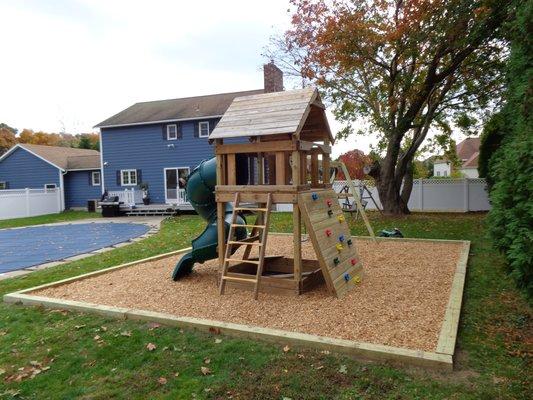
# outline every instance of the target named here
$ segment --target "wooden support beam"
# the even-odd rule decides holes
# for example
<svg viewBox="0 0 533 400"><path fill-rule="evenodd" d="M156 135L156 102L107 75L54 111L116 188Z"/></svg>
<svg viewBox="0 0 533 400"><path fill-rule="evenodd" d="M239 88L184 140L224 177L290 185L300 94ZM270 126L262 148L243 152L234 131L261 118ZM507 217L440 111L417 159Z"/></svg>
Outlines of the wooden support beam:
<svg viewBox="0 0 533 400"><path fill-rule="evenodd" d="M249 143L220 145L215 148L215 154L232 154L249 153L266 152L289 151L293 151L297 149L297 142L290 140L279 140L275 141L272 141Z"/></svg>
<svg viewBox="0 0 533 400"><path fill-rule="evenodd" d="M224 263L225 241L225 226L224 222L225 212L225 203L221 201L217 201L217 230L218 242L217 246L219 263L219 270L221 273ZM225 185L224 172L224 155L216 155L217 181L217 185ZM222 143L222 140L217 140L217 145Z"/></svg>
<svg viewBox="0 0 533 400"><path fill-rule="evenodd" d="M285 166L285 153L283 152L276 152L275 157L275 163L276 177L275 184L278 185L284 185L286 184L285 179L286 175Z"/></svg>
<svg viewBox="0 0 533 400"><path fill-rule="evenodd" d="M299 289L299 284L302 278L302 266L301 243L301 217L300 210L297 204L293 204L293 236L294 258L294 280ZM298 188L301 183L301 173L300 169L302 164L301 159L301 153L298 151L292 151L292 182L294 187Z"/></svg>
<svg viewBox="0 0 533 400"><path fill-rule="evenodd" d="M237 181L236 178L236 159L235 154L228 154L226 155L227 161L227 183L230 185L235 185Z"/></svg>
<svg viewBox="0 0 533 400"><path fill-rule="evenodd" d="M309 141L299 140L298 143L298 150L306 151L310 151L312 149L317 149L321 153L325 153L330 154L331 152L331 146L328 144L322 144Z"/></svg>
<svg viewBox="0 0 533 400"><path fill-rule="evenodd" d="M311 156L311 186L313 187L317 187L319 182L319 166L318 153L312 153Z"/></svg>
<svg viewBox="0 0 533 400"><path fill-rule="evenodd" d="M322 181L325 185L330 183L330 155L329 153L327 154L323 154L322 161ZM324 145L330 146L329 145L329 138L324 139Z"/></svg>

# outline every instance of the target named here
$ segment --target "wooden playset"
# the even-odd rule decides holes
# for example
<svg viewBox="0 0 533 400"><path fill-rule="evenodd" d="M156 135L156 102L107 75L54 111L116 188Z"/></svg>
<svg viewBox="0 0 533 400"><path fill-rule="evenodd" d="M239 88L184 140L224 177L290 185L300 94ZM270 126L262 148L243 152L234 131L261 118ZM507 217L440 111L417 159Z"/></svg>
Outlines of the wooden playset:
<svg viewBox="0 0 533 400"><path fill-rule="evenodd" d="M217 170L216 200L217 204L218 251L220 269L219 286L222 295L228 286L253 291L256 299L260 291L288 295L298 295L324 281L332 294L340 298L362 281L362 265L348 226L330 182L330 156L333 139L325 113L325 109L315 88L263 94L236 98L208 138L215 143ZM293 203L293 236L294 258L265 255L272 206L280 203ZM246 239L236 240L233 234L243 225L235 223L238 215L255 212L255 222L244 225L252 231ZM317 260L302 259L302 218L317 256ZM233 201L233 213L230 221L225 220L226 205ZM234 138L249 138L249 143L235 143ZM237 257L234 252L240 247L245 247L241 257ZM258 249L257 256L251 257L253 247ZM229 232L225 229L229 222Z"/></svg>

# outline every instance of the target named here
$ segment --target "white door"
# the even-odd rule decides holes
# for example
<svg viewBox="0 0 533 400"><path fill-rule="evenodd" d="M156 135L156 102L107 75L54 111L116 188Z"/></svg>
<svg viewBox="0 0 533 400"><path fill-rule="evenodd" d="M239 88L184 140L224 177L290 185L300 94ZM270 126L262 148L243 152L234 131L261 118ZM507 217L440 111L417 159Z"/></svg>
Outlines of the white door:
<svg viewBox="0 0 533 400"><path fill-rule="evenodd" d="M165 202L169 204L178 204L182 203L185 197L184 192L185 184L189 174L189 167L178 167L176 168L165 168L164 172L165 186Z"/></svg>

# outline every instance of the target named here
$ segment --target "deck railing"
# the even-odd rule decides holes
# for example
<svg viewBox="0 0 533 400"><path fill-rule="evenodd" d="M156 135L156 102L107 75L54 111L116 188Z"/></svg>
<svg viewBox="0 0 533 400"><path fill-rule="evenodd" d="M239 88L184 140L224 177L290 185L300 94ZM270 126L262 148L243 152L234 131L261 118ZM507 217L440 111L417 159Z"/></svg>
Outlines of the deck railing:
<svg viewBox="0 0 533 400"><path fill-rule="evenodd" d="M118 196L120 201L127 205L136 204L141 204L142 202L143 195L141 190L137 190L133 188L129 189L127 188L121 191L109 191L109 196L113 197L114 196Z"/></svg>

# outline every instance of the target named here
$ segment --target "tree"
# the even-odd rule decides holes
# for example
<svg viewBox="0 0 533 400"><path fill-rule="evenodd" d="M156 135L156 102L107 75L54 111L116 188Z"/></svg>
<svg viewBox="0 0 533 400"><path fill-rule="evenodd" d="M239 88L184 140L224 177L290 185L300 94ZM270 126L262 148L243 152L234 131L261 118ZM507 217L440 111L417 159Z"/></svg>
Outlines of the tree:
<svg viewBox="0 0 533 400"><path fill-rule="evenodd" d="M511 53L507 69L507 89L505 95L505 104L500 113L490 120L485 129L486 136L481 150L487 173L492 182L489 194L492 207L487 218L489 230L495 246L504 254L508 263L510 274L515 280L518 286L523 288L531 299L533 296L533 195L533 49L530 30L533 19L533 1L522 2L517 1L516 19L505 27L511 41Z"/></svg>
<svg viewBox="0 0 533 400"><path fill-rule="evenodd" d="M364 167L371 164L372 161L370 157L365 155L361 150L355 149L343 154L339 156L339 161L343 162L346 166L349 174L352 179L364 179L366 175L363 170ZM338 175L339 179L346 179L343 174L341 170Z"/></svg>
<svg viewBox="0 0 533 400"><path fill-rule="evenodd" d="M13 133L17 131L4 124L0 124L0 155L4 154L8 150L17 143L15 133Z"/></svg>
<svg viewBox="0 0 533 400"><path fill-rule="evenodd" d="M77 147L79 148L88 149L99 150L99 135L96 133L92 133L88 134L84 134L80 135L80 138Z"/></svg>
<svg viewBox="0 0 533 400"><path fill-rule="evenodd" d="M508 1L490 0L374 0L362 1L290 0L295 7L291 28L278 43L279 47L269 51L279 59L289 59L303 77L317 84L333 104L335 117L347 126L337 135L344 138L353 133L350 127L353 122L363 119L371 126L367 134L378 135L380 156L369 174L375 178L380 198L385 212L395 214L409 212L407 205L411 190L412 162L431 128L442 142L449 141L453 125L467 129L477 122L480 110L491 109L499 98L502 85L502 70L507 50L504 44L497 38L500 27L509 14L511 6Z"/></svg>
<svg viewBox="0 0 533 400"><path fill-rule="evenodd" d="M58 146L62 137L59 134L42 132L42 131L35 132L29 129L23 129L18 138L19 143L23 143L43 145L54 146Z"/></svg>

